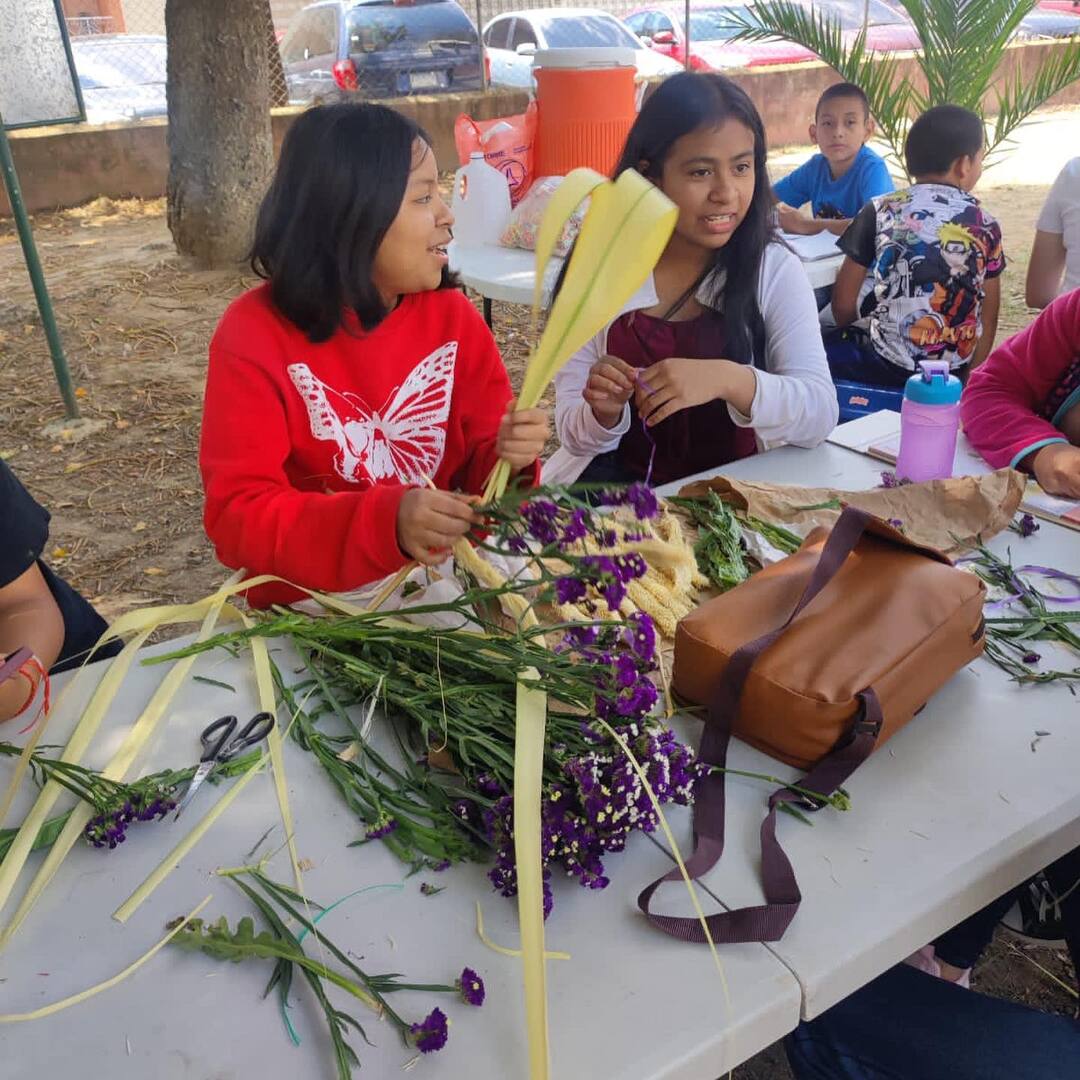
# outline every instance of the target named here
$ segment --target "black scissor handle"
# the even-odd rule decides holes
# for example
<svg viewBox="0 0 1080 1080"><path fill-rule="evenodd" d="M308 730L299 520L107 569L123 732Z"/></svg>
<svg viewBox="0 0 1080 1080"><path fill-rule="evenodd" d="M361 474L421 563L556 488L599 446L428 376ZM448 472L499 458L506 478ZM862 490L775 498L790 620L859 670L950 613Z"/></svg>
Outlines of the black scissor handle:
<svg viewBox="0 0 1080 1080"><path fill-rule="evenodd" d="M230 759L242 750L259 742L266 738L275 725L275 719L272 713L264 711L254 715L248 723L228 740L227 744L219 748L217 757L219 761L225 761Z"/></svg>
<svg viewBox="0 0 1080 1080"><path fill-rule="evenodd" d="M204 762L218 759L221 752L234 733L238 722L235 715L226 715L208 725L201 733L201 740L204 752L200 760Z"/></svg>

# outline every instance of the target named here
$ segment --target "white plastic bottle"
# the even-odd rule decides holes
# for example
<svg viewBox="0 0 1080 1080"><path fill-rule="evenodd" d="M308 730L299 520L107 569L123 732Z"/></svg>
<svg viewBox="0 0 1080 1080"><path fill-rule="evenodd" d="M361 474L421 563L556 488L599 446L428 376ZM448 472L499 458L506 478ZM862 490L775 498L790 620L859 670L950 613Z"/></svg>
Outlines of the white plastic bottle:
<svg viewBox="0 0 1080 1080"><path fill-rule="evenodd" d="M504 174L487 163L482 152L474 150L467 165L460 168L456 173L451 208L455 218L454 233L456 243L466 247L488 244L498 244L509 223L511 206L509 186Z"/></svg>

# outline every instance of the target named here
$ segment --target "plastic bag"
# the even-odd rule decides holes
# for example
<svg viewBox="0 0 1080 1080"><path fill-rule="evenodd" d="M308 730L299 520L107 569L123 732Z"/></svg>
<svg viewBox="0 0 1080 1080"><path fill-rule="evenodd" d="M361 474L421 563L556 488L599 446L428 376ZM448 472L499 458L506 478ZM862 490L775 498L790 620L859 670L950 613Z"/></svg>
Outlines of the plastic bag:
<svg viewBox="0 0 1080 1080"><path fill-rule="evenodd" d="M559 176L538 178L532 185L527 194L514 211L500 242L504 246L534 251L539 227L552 195L565 178ZM554 256L565 258L580 230L589 202L587 198L573 214L565 225L553 251Z"/></svg>
<svg viewBox="0 0 1080 1080"><path fill-rule="evenodd" d="M537 105L532 101L524 114L490 120L475 121L465 114L460 114L455 122L455 142L461 165L467 164L472 153L482 152L487 162L505 175L510 189L512 205L516 205L525 194L532 182L534 146L537 122Z"/></svg>

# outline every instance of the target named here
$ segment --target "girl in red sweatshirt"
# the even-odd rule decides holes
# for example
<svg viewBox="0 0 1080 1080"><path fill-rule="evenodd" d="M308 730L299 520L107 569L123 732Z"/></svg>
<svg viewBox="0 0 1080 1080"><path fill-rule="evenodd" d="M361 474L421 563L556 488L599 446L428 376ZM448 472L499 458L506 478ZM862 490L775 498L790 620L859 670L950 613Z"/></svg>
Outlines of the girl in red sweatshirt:
<svg viewBox="0 0 1080 1080"><path fill-rule="evenodd" d="M1010 338L993 351L985 363L972 372L961 402L963 426L972 444L994 468L1009 466L1030 471L1048 494L1080 500L1080 288L1056 298L1027 328Z"/></svg>
<svg viewBox="0 0 1080 1080"><path fill-rule="evenodd" d="M205 497L204 526L224 565L280 576L308 589L337 592L353 590L397 571L410 560L435 565L475 522L471 502L499 457L532 476L549 431L544 410L513 412L509 380L491 333L447 272L453 218L438 189L438 171L428 138L412 121L381 105L343 104L310 109L295 120L284 141L277 173L258 215L251 265L267 282L239 297L227 309L211 342L200 451ZM297 591L272 584L251 590L249 599L258 606L298 599Z"/></svg>

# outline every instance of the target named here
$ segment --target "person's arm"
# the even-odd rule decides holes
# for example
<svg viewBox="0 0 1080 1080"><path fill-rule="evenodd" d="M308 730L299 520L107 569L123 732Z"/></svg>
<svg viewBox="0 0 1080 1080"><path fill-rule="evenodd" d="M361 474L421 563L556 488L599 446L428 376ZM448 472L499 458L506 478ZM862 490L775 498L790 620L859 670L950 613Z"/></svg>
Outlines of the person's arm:
<svg viewBox="0 0 1080 1080"><path fill-rule="evenodd" d="M785 203L781 203L778 207L778 218L781 229L786 232L796 235L814 235L826 231L838 236L842 235L851 223L851 219L837 219L819 218L805 215L799 210L793 208Z"/></svg>
<svg viewBox="0 0 1080 1080"><path fill-rule="evenodd" d="M827 363L813 290L800 259L778 245L769 245L764 256L758 298L765 327L765 369L742 369L754 377L756 391L747 409L729 397L729 413L736 425L752 427L760 444L766 449L784 443L807 447L818 445L835 427L838 417L838 399Z"/></svg>
<svg viewBox="0 0 1080 1080"><path fill-rule="evenodd" d="M1035 235L1026 277L1025 298L1027 305L1034 308L1044 308L1057 296L1060 289L1066 264L1066 250L1062 234L1038 229Z"/></svg>
<svg viewBox="0 0 1080 1080"><path fill-rule="evenodd" d="M1001 276L985 279L984 286L984 295L980 309L980 318L982 329L971 363L971 370L978 368L986 359L993 347L999 321Z"/></svg>
<svg viewBox="0 0 1080 1080"><path fill-rule="evenodd" d="M1080 180L1077 174L1079 159L1075 159L1065 165L1056 178L1047 196L1036 222L1036 230L1026 279L1025 298L1030 307L1045 308L1060 291L1067 256L1064 240L1066 210L1075 207Z"/></svg>
<svg viewBox="0 0 1080 1080"><path fill-rule="evenodd" d="M814 159L812 158L773 185L774 194L779 203L785 204L791 210L797 212L803 205L811 200L812 196L810 181L811 165Z"/></svg>
<svg viewBox="0 0 1080 1080"><path fill-rule="evenodd" d="M869 268L874 263L876 238L876 207L873 201L868 201L852 221L849 227L837 241L837 247L846 255L834 283L831 303L835 321L838 326L847 326L858 318L858 299Z"/></svg>
<svg viewBox="0 0 1080 1080"><path fill-rule="evenodd" d="M55 663L63 646L65 630L62 614L35 560L28 568L12 581L0 588L0 656L7 657L23 646L28 647L46 671ZM0 683L0 721L11 719L21 708L38 684L41 675L28 666L25 673Z"/></svg>
<svg viewBox="0 0 1080 1080"><path fill-rule="evenodd" d="M510 381L493 335L473 305L462 298L465 324L462 331L458 355L459 363L468 362L456 380L458 389L452 406L460 416L469 458L453 478L451 486L473 494L480 494L503 449L508 447L515 471L534 484L540 475L538 458L546 438L547 420L541 410L527 410L508 418L507 411L513 401ZM527 462L522 456L536 438L541 434L536 452Z"/></svg>
<svg viewBox="0 0 1080 1080"><path fill-rule="evenodd" d="M630 427L631 415L628 404L623 406L620 416L613 426L607 426L608 417L598 419L585 395L591 372L601 364L605 355L607 332L606 328L574 354L555 377L555 429L562 446L572 455L590 457L616 449Z"/></svg>
<svg viewBox="0 0 1080 1080"><path fill-rule="evenodd" d="M961 400L961 416L964 429L973 446L992 467L1031 467L1031 457L1044 446L1068 442L1054 425L1038 413L1080 350L1080 295L1079 291L1058 298L1024 330L1005 341L971 375Z"/></svg>
<svg viewBox="0 0 1080 1080"><path fill-rule="evenodd" d="M866 277L866 268L855 261L850 255L846 255L842 263L833 286L831 302L834 319L838 326L848 326L858 318L858 296Z"/></svg>

